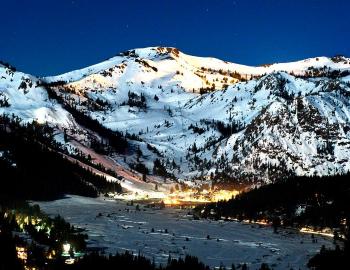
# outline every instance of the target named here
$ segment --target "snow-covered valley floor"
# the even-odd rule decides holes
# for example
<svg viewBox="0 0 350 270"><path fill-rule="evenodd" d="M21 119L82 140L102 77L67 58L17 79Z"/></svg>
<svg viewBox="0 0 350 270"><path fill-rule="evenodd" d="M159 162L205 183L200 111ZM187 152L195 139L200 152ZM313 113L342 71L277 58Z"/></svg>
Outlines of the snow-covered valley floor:
<svg viewBox="0 0 350 270"><path fill-rule="evenodd" d="M270 227L260 228L256 225L234 222L202 220L192 220L192 217L187 215L187 210L168 208L160 210L140 207L141 211L137 211L135 206L127 206L125 201L114 201L102 198L88 198L77 196L68 196L67 198L50 202L37 202L43 211L50 215L60 215L73 225L85 229L89 237L88 246L105 248L106 254L128 250L136 254L140 252L158 263L166 262L170 253L173 258L188 254L196 256L203 262L212 267L223 265L230 267L232 263L247 263L250 269L258 269L262 262L266 262L275 269L306 269L308 258L317 252L323 244L327 247L332 247L332 239L316 236L317 243L313 243L310 235L296 233L289 231L281 231L275 235Z"/></svg>

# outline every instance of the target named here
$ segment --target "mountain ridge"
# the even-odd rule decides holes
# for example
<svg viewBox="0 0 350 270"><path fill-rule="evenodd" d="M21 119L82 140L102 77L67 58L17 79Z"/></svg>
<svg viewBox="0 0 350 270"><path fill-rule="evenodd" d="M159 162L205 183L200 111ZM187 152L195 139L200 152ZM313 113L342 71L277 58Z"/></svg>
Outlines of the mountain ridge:
<svg viewBox="0 0 350 270"><path fill-rule="evenodd" d="M85 115L109 130L123 133L128 142L128 150L123 155L110 149L102 153L125 169L135 171L138 176L149 175L147 181L158 184L164 184L164 178L172 179L170 183L179 181L192 185L206 183L221 185L246 186L267 183L289 175L327 175L347 172L350 167L350 106L348 99L350 92L350 59L340 56L331 58L319 57L288 63L274 64L262 67L252 67L230 63L213 58L203 58L186 55L174 48L150 47L150 48L130 50L96 65L56 76L36 78L0 65L0 100L7 100L8 106L0 106L0 114L13 113L27 121L36 120L50 123L57 127L57 139L75 149L79 143L85 147L106 148L107 139L77 122L67 108ZM63 141L64 134L69 134L71 141Z"/></svg>

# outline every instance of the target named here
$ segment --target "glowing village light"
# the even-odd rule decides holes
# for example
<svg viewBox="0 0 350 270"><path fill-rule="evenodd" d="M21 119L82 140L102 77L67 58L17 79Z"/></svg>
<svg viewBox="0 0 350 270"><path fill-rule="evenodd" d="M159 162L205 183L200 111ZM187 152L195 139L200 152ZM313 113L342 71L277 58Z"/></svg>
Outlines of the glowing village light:
<svg viewBox="0 0 350 270"><path fill-rule="evenodd" d="M69 243L65 243L64 245L63 243L63 252L65 253L69 253L70 249L71 249L71 245Z"/></svg>
<svg viewBox="0 0 350 270"><path fill-rule="evenodd" d="M65 260L65 264L71 265L75 263L75 259L74 258L70 258Z"/></svg>
<svg viewBox="0 0 350 270"><path fill-rule="evenodd" d="M302 233L306 233L311 234L320 235L328 237L334 237L334 233L330 231L327 231L326 229L319 231L313 229L308 227L302 227L299 231Z"/></svg>
<svg viewBox="0 0 350 270"><path fill-rule="evenodd" d="M25 247L16 247L17 255L18 259L25 261L27 260L27 252Z"/></svg>
<svg viewBox="0 0 350 270"><path fill-rule="evenodd" d="M213 190L211 191L207 190L199 191L195 189L189 189L185 191L179 191L171 192L173 193L167 195L163 200L166 205L178 205L187 202L199 203L203 203L216 202L222 200L228 200L234 197L240 193L236 190Z"/></svg>
<svg viewBox="0 0 350 270"><path fill-rule="evenodd" d="M112 193L108 194L115 199L120 199L129 201L133 201L153 199L158 199L162 201L165 205L179 205L191 203L204 203L217 202L223 200L228 200L234 197L239 194L239 190L231 190L209 189L205 189L188 188L184 189L173 189L166 191L167 190L159 191L161 190L149 192L145 191L142 192L138 190L137 192L133 191L129 191L128 193L120 194Z"/></svg>

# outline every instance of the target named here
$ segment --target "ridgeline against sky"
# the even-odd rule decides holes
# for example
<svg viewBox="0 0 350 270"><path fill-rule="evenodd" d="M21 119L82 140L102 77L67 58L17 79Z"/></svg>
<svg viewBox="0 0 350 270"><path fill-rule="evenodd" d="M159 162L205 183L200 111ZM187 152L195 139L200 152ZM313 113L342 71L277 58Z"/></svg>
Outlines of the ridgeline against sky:
<svg viewBox="0 0 350 270"><path fill-rule="evenodd" d="M210 56L233 62L251 65L257 65L274 62L284 62L317 56L332 56L336 54L350 55L348 16L350 2L346 0L307 0L282 1L274 0L223 0L219 1L201 0L152 1L72 0L49 1L39 0L28 1L20 0L1 1L2 18L1 25L0 59L9 62L21 70L38 75L48 75L60 73L90 65L128 49L151 46L169 46L176 47L189 54L201 56Z"/></svg>

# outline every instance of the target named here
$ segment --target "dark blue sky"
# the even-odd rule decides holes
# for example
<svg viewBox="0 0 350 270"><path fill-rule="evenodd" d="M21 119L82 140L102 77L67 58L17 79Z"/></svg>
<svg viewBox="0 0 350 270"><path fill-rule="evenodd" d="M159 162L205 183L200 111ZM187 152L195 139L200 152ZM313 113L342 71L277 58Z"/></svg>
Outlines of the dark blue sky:
<svg viewBox="0 0 350 270"><path fill-rule="evenodd" d="M282 62L317 56L332 56L336 54L350 55L350 19L348 13L350 9L350 1L346 0L169 0L125 0L121 1L115 0L0 0L1 15L0 40L0 59L9 62L23 71L37 75L47 75L56 74L75 69L99 62L116 54L121 51L134 48L159 45L177 47L185 53L201 56L211 56L238 63L253 65L275 62Z"/></svg>

